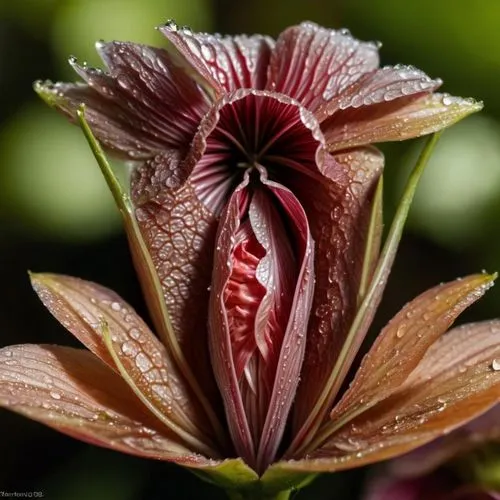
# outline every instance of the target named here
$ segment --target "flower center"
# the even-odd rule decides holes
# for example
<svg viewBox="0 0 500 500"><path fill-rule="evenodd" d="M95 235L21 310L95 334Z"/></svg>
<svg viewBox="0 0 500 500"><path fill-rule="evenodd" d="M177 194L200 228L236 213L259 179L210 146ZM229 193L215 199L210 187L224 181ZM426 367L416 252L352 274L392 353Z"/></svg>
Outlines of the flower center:
<svg viewBox="0 0 500 500"><path fill-rule="evenodd" d="M206 138L205 152L195 167L191 176L198 197L211 212L219 215L233 190L241 182L244 170L262 167L267 171L268 177L286 185L288 167L313 176L315 169L315 153L318 147L318 142L307 122L312 119L296 102L284 95L263 91L242 89L229 95L215 107L205 120L209 132ZM309 125L313 127L312 121Z"/></svg>

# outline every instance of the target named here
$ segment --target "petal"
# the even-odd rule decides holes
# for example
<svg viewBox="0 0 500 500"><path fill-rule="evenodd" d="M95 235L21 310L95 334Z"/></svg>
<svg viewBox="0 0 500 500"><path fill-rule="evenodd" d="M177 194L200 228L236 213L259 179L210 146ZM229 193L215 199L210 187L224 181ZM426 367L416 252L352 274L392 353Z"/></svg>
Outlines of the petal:
<svg viewBox="0 0 500 500"><path fill-rule="evenodd" d="M312 243L306 217L300 205L291 192L279 185L269 181L261 173L261 180L267 188L249 199L249 192L245 189L248 178L234 192L221 220L217 243L219 250L215 257L209 320L212 361L218 383L224 400L228 422L237 451L257 470L264 470L273 460L278 448L297 386L305 344L305 336L313 288ZM234 328L228 327L234 311L228 307L225 291L238 264L231 255L244 227L242 221L247 211L252 229L265 253L261 256L255 275L264 291L250 327L250 335L255 335L251 361L258 363L259 367L253 388L238 371L240 351L235 350ZM286 225L290 227L289 234L293 235L295 259L286 256L287 246L283 239L290 238L283 232L282 221L277 220L279 211L285 214ZM253 374L253 364L249 368Z"/></svg>
<svg viewBox="0 0 500 500"><path fill-rule="evenodd" d="M306 346L306 334L312 303L315 283L313 242L308 225L308 220L302 207L290 190L270 181L264 182L271 190L286 213L294 230L300 257L299 261L300 266L289 318L285 332L278 362L273 391L260 443L258 454L258 463L267 465L274 460L284 431L289 411L294 400L297 388ZM279 245L279 239L274 245ZM289 268L284 272L291 272Z"/></svg>
<svg viewBox="0 0 500 500"><path fill-rule="evenodd" d="M384 67L365 75L351 85L343 92L334 99L323 105L317 114L320 122L336 114L337 116L331 119L325 127L335 124L337 120L344 122L349 121L350 112L359 109L368 112L369 107L399 101L399 108L402 102L406 104L417 97L427 94L437 89L442 83L441 79L433 80L423 72L411 66L398 65Z"/></svg>
<svg viewBox="0 0 500 500"><path fill-rule="evenodd" d="M429 473L450 460L488 442L500 442L500 406L498 403L489 411L449 434L438 439L405 455L390 463L390 469L393 474L400 477L413 477Z"/></svg>
<svg viewBox="0 0 500 500"><path fill-rule="evenodd" d="M233 193L220 220L216 243L218 250L214 255L213 272L210 299L209 320L209 343L211 359L214 372L224 403L229 431L237 453L247 463L251 466L255 463L256 450L241 394L238 378L236 372L236 364L233 357L228 319L223 299L223 291L229 280L232 269L229 254L232 246L231 241L236 233L240 219L240 212L239 207L243 204L245 197L245 185L240 185Z"/></svg>
<svg viewBox="0 0 500 500"><path fill-rule="evenodd" d="M292 442L286 453L285 457L301 456L310 449L315 449L317 445L312 443L319 439L316 434L324 420L328 424L330 419L325 418L332 406L343 384L372 321L383 293L396 253L398 245L416 187L438 138L436 134L431 136L423 150L416 165L409 178L402 198L387 236L382 252L362 301L355 311L352 321L348 323L338 350L338 354L331 364L325 367L323 388L318 393L318 397L309 413L305 415L305 420L300 430L296 433ZM362 234L367 234L369 239L369 232L364 230ZM311 387L315 380L312 379Z"/></svg>
<svg viewBox="0 0 500 500"><path fill-rule="evenodd" d="M57 319L93 352L116 371L120 372L130 386L142 401L163 423L185 435L197 436L201 441L208 433L202 412L196 404L185 381L178 371L165 348L130 306L123 301L117 294L99 285L70 277L44 274L45 275L33 275L32 280L35 289L46 306ZM108 329L112 347L110 353L103 336L103 325ZM118 367L114 357L119 359Z"/></svg>
<svg viewBox="0 0 500 500"><path fill-rule="evenodd" d="M400 141L432 133L444 129L468 115L481 109L483 104L473 100L450 96L446 94L423 95L419 99L405 98L367 107L349 109L335 115L330 119L323 122L322 126L329 151L335 151L360 145L391 141Z"/></svg>
<svg viewBox="0 0 500 500"><path fill-rule="evenodd" d="M287 463L282 466L289 470L330 471L356 467L401 455L451 431L485 412L500 401L500 372L497 368L500 357L500 322L496 321L460 327L441 337L428 351L413 373L396 393L353 420L351 424L343 428L321 447L309 455L309 459Z"/></svg>
<svg viewBox="0 0 500 500"><path fill-rule="evenodd" d="M315 258L316 285L312 312L309 323L306 352L294 410L294 428L298 431L311 416L341 349L356 310L373 193L383 166L383 156L374 149L366 148L327 158L328 173L331 177L325 177L323 183L308 181L303 175L291 188L304 207L310 223L312 236L316 243Z"/></svg>
<svg viewBox="0 0 500 500"><path fill-rule="evenodd" d="M204 33L194 33L189 30L178 28L174 23L170 22L158 28L168 39L187 62L202 78L215 93L218 98L225 93L241 88L263 89L266 81L268 64L271 50L275 42L269 37L258 35L221 36Z"/></svg>
<svg viewBox="0 0 500 500"><path fill-rule="evenodd" d="M204 96L194 81L181 69L174 65L168 53L164 50L137 44L120 42L104 43L97 44L98 51L108 66L109 72L78 65L74 59L70 60L75 70L85 81L87 85L75 84L65 84L37 83L35 88L42 98L74 119L81 102L86 105L88 120L98 139L108 148L122 157L134 160L154 157L169 148L187 148L201 119L208 107Z"/></svg>
<svg viewBox="0 0 500 500"><path fill-rule="evenodd" d="M47 425L61 432L90 443L139 456L186 463L208 462L188 449L170 432L148 413L122 379L87 351L57 346L21 345L0 349L0 405Z"/></svg>
<svg viewBox="0 0 500 500"><path fill-rule="evenodd" d="M381 332L368 353L364 358L349 388L330 414L334 426L338 421L345 423L398 390L423 357L430 346L444 333L463 310L480 298L493 283L490 275L474 275L469 277L435 287L422 294L404 307Z"/></svg>
<svg viewBox="0 0 500 500"><path fill-rule="evenodd" d="M155 198L137 207L135 213L142 237L151 259L152 265L162 290L165 304L168 310L169 324L178 345L182 347L182 356L206 396L216 406L218 399L208 353L207 326L209 291L212 269L212 263L217 222L215 216L209 212L199 200L190 181L186 181L180 188L165 190ZM133 180L132 189L132 198L138 201L143 193L138 182ZM142 271L140 275L145 293L159 293L148 286L148 277ZM165 345L170 345L171 341L161 329Z"/></svg>
<svg viewBox="0 0 500 500"><path fill-rule="evenodd" d="M346 31L336 31L323 28L311 22L304 22L298 26L290 27L279 36L272 54L269 68L268 89L288 95L299 101L311 111L315 112L328 102L340 95L364 74L377 68L379 63L377 46L372 43L359 42Z"/></svg>

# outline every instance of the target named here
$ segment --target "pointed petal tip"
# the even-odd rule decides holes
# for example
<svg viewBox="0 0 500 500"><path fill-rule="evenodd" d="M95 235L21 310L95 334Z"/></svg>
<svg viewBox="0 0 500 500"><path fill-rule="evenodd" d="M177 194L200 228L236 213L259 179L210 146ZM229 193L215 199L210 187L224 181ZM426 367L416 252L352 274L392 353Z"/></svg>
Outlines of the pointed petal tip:
<svg viewBox="0 0 500 500"><path fill-rule="evenodd" d="M47 104L52 107L56 107L60 102L63 98L61 94L57 90L57 84L49 80L36 80L33 84L33 89L43 101Z"/></svg>

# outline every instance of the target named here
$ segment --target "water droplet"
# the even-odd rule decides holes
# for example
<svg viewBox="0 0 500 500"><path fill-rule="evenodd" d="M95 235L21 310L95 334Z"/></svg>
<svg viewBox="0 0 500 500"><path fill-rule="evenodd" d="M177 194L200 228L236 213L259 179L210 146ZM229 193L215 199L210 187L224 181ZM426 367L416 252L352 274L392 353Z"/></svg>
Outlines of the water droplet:
<svg viewBox="0 0 500 500"><path fill-rule="evenodd" d="M491 368L495 371L500 371L500 359L497 358L492 361Z"/></svg>
<svg viewBox="0 0 500 500"><path fill-rule="evenodd" d="M50 396L54 399L56 400L60 400L61 398L61 394L57 392L50 392Z"/></svg>
<svg viewBox="0 0 500 500"><path fill-rule="evenodd" d="M397 338L401 338L405 335L406 331L406 326L407 325L403 324L399 326L396 332L396 336Z"/></svg>
<svg viewBox="0 0 500 500"><path fill-rule="evenodd" d="M178 30L178 26L174 19L168 19L164 25L165 28L172 32L177 32Z"/></svg>
<svg viewBox="0 0 500 500"><path fill-rule="evenodd" d="M114 302L111 304L111 308L115 311L120 311L121 307L119 303L118 302Z"/></svg>
<svg viewBox="0 0 500 500"><path fill-rule="evenodd" d="M4 351L4 355L7 357L12 357L12 351L8 350L6 351Z"/></svg>

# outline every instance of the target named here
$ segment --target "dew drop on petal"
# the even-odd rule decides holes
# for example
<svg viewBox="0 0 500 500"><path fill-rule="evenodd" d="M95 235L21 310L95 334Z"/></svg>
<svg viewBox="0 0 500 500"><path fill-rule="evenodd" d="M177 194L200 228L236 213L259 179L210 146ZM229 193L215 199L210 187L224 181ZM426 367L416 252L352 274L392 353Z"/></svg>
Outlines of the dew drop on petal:
<svg viewBox="0 0 500 500"><path fill-rule="evenodd" d="M50 392L50 396L54 399L57 400L61 399L61 394L57 392Z"/></svg>
<svg viewBox="0 0 500 500"><path fill-rule="evenodd" d="M114 302L111 304L111 308L115 311L120 311L121 307L119 303L118 302Z"/></svg>
<svg viewBox="0 0 500 500"><path fill-rule="evenodd" d="M500 371L500 359L497 358L492 361L491 368L495 371Z"/></svg>

